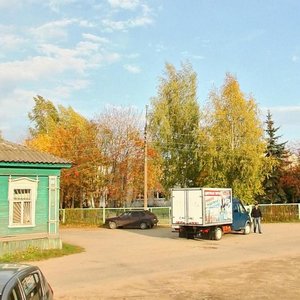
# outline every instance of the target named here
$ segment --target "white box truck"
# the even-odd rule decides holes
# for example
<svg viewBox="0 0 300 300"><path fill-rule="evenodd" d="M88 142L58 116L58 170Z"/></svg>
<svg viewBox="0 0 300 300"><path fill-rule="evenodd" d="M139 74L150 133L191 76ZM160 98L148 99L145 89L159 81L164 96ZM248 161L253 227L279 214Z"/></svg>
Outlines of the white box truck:
<svg viewBox="0 0 300 300"><path fill-rule="evenodd" d="M179 232L179 237L193 238L198 237L206 237L211 239L220 240L223 234L234 231L242 231L246 234L249 234L251 230L251 218L241 202L237 199L232 199L232 190L228 188L175 188L171 190L171 194L172 227Z"/></svg>

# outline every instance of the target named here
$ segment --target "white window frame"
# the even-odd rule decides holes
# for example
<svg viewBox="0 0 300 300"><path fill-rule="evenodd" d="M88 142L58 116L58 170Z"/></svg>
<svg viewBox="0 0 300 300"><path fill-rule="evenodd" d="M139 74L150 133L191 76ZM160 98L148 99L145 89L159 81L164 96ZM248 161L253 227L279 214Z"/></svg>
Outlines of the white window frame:
<svg viewBox="0 0 300 300"><path fill-rule="evenodd" d="M38 179L32 179L24 177L13 179L11 177L9 180L8 194L9 208L9 227L14 228L19 227L35 227L35 211L37 195L38 181ZM30 199L31 205L30 210L31 218L31 222L30 224L20 223L14 223L13 220L14 207L14 203L19 201L14 199L14 191L18 189L26 190L30 190Z"/></svg>

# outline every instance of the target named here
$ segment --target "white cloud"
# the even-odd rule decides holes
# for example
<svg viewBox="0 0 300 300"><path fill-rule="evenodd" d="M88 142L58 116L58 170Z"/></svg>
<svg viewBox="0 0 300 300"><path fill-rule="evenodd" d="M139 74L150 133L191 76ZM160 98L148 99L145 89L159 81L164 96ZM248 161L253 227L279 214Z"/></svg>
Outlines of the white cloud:
<svg viewBox="0 0 300 300"><path fill-rule="evenodd" d="M285 140L291 141L300 140L299 134L300 130L300 108L299 104L294 106L283 106L265 107L261 108L262 114L261 118L264 122L266 119L267 111L270 110L275 127L279 127L278 135L282 135L281 141L287 141Z"/></svg>
<svg viewBox="0 0 300 300"><path fill-rule="evenodd" d="M107 38L101 37L91 34L87 33L84 33L82 34L83 38L93 41L94 42L95 42L103 44L105 44L109 43L109 40Z"/></svg>
<svg viewBox="0 0 300 300"><path fill-rule="evenodd" d="M87 63L86 60L80 57L76 57L77 52L73 50L66 49L62 49L51 45L43 45L44 49L43 52L48 56L37 56L29 58L22 60L3 63L0 64L0 82L5 85L7 83L15 82L34 81L41 80L45 78L54 76L70 70L81 73L83 73L87 67Z"/></svg>
<svg viewBox="0 0 300 300"><path fill-rule="evenodd" d="M157 44L153 47L155 47L155 51L159 53L167 50L167 48L164 44L160 43L158 44Z"/></svg>
<svg viewBox="0 0 300 300"><path fill-rule="evenodd" d="M51 22L46 23L41 26L34 28L31 29L31 33L37 38L41 40L56 39L66 38L67 36L67 32L66 28L70 25L71 25L78 21L75 19L61 19L63 20L59 20Z"/></svg>
<svg viewBox="0 0 300 300"><path fill-rule="evenodd" d="M184 51L180 53L187 58L189 58L197 60L201 60L205 59L205 57L201 55L196 55L192 54L187 51Z"/></svg>
<svg viewBox="0 0 300 300"><path fill-rule="evenodd" d="M125 8L129 9L129 7L136 9L137 7L141 8L138 10L140 11L138 16L130 18L126 20L120 20L104 19L102 22L107 31L126 31L130 28L141 27L152 24L153 23L153 19L151 16L151 9L146 5L145 4L141 4L140 1L111 0L109 1L113 2L116 7L120 7Z"/></svg>
<svg viewBox="0 0 300 300"><path fill-rule="evenodd" d="M294 62L298 62L300 58L298 55L293 55L292 58L293 63Z"/></svg>
<svg viewBox="0 0 300 300"><path fill-rule="evenodd" d="M201 55L192 55L192 58L196 60L201 60L205 59L205 57Z"/></svg>
<svg viewBox="0 0 300 300"><path fill-rule="evenodd" d="M16 81L31 80L35 80L45 73L50 71L50 64L55 65L55 62L53 58L45 57L35 57L30 59L22 61L17 61L2 63L0 65L0 80L2 83L8 81Z"/></svg>
<svg viewBox="0 0 300 300"><path fill-rule="evenodd" d="M129 54L125 56L130 59L134 59L140 57L140 54L138 53L131 53L133 54Z"/></svg>
<svg viewBox="0 0 300 300"><path fill-rule="evenodd" d="M96 26L94 23L87 20L78 20L78 22L79 26L89 28L97 27Z"/></svg>
<svg viewBox="0 0 300 300"><path fill-rule="evenodd" d="M55 12L59 12L61 9L61 7L66 5L73 4L77 2L76 0L48 0L48 5L52 11L53 10Z"/></svg>
<svg viewBox="0 0 300 300"><path fill-rule="evenodd" d="M300 106L273 106L275 107L261 108L264 113L265 116L266 114L269 109L271 113L275 122L275 127L288 126L292 125L295 126L300 127ZM297 130L296 134L299 135Z"/></svg>
<svg viewBox="0 0 300 300"><path fill-rule="evenodd" d="M111 6L113 8L119 8L133 10L137 8L139 6L140 2L139 0L108 0L108 2Z"/></svg>
<svg viewBox="0 0 300 300"><path fill-rule="evenodd" d="M136 74L140 73L141 71L140 67L133 65L131 65L127 64L123 66L128 72Z"/></svg>
<svg viewBox="0 0 300 300"><path fill-rule="evenodd" d="M31 110L33 103L33 97L36 95L35 92L21 89L16 89L10 93L5 95L5 97L0 97L0 105L2 109L0 111L0 130L2 131L3 137L9 140L18 142L22 142L26 137L27 132L28 120L27 113ZM27 120L27 122L24 121Z"/></svg>
<svg viewBox="0 0 300 300"><path fill-rule="evenodd" d="M98 67L101 65L118 61L121 57L118 53L101 50L99 48L99 44L88 41L83 41L78 43L75 47L71 49L58 47L58 46L50 44L41 44L38 49L40 53L40 55L33 57L29 57L23 60L18 60L4 63L0 63L0 82L3 88L9 85L14 85L18 82L38 81L46 78L50 79L60 74L71 71L77 73L77 75L84 75L88 69Z"/></svg>
<svg viewBox="0 0 300 300"><path fill-rule="evenodd" d="M284 113L299 112L300 112L300 106L276 106L274 107L268 108L264 108L264 110L268 110L268 109L272 112Z"/></svg>
<svg viewBox="0 0 300 300"><path fill-rule="evenodd" d="M13 9L11 10L18 8L22 6L22 1L18 0L9 0L11 1L4 0L0 0L0 9Z"/></svg>
<svg viewBox="0 0 300 300"><path fill-rule="evenodd" d="M50 90L48 90L42 91L42 94L46 94L51 99L59 99L60 103L61 103L63 99L69 99L72 94L75 91L81 90L86 88L89 86L90 82L89 80L75 79L73 80L66 80L62 82L61 83L61 84Z"/></svg>
<svg viewBox="0 0 300 300"><path fill-rule="evenodd" d="M0 33L1 46L1 50L11 50L15 49L19 47L24 43L27 41L23 38L19 36L12 34L2 34Z"/></svg>

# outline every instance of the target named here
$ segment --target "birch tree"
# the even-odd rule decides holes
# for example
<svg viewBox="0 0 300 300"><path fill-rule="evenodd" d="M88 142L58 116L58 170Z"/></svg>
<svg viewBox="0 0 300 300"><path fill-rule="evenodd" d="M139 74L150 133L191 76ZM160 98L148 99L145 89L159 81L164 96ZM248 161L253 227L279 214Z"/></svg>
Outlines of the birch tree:
<svg viewBox="0 0 300 300"><path fill-rule="evenodd" d="M203 184L219 187L229 187L233 189L233 194L249 204L253 201L256 195L263 194L262 182L269 171L269 163L265 156L266 146L263 134L263 127L259 117L259 111L256 102L252 96L247 96L241 91L240 86L236 78L230 74L227 73L224 84L219 91L213 90L210 94L209 99L211 105L207 112L207 135L205 176L202 176Z"/></svg>
<svg viewBox="0 0 300 300"><path fill-rule="evenodd" d="M152 99L149 120L149 127L152 139L152 143L157 150L161 157L161 168L162 172L161 181L166 191L174 186L187 187L196 186L200 169L200 165L198 153L199 143L198 139L199 135L199 125L200 117L199 106L197 102L197 77L190 64L182 64L182 70L177 70L172 64L166 64L165 76L160 78L160 84L158 88L157 96Z"/></svg>

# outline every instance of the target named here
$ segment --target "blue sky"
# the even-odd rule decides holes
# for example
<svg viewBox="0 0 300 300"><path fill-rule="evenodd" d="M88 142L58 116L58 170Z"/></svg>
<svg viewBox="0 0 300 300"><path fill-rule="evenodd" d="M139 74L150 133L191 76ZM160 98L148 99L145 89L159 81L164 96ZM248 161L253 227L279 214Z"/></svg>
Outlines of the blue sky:
<svg viewBox="0 0 300 300"><path fill-rule="evenodd" d="M150 98L156 95L160 76L163 76L166 61L180 68L180 63L189 61L198 75L198 95L200 106L207 101L208 93L214 86L219 88L223 83L227 71L236 76L244 93L253 95L262 111L262 119L265 120L266 110L270 109L283 140L299 142L300 121L300 1L296 0L150 0L8 0L0 0L0 127L3 137L11 141L20 142L26 137L29 124L27 115L33 107L33 96L40 95L56 104L73 107L76 111L89 118L98 114L108 105L134 106L142 112L150 102Z"/></svg>

